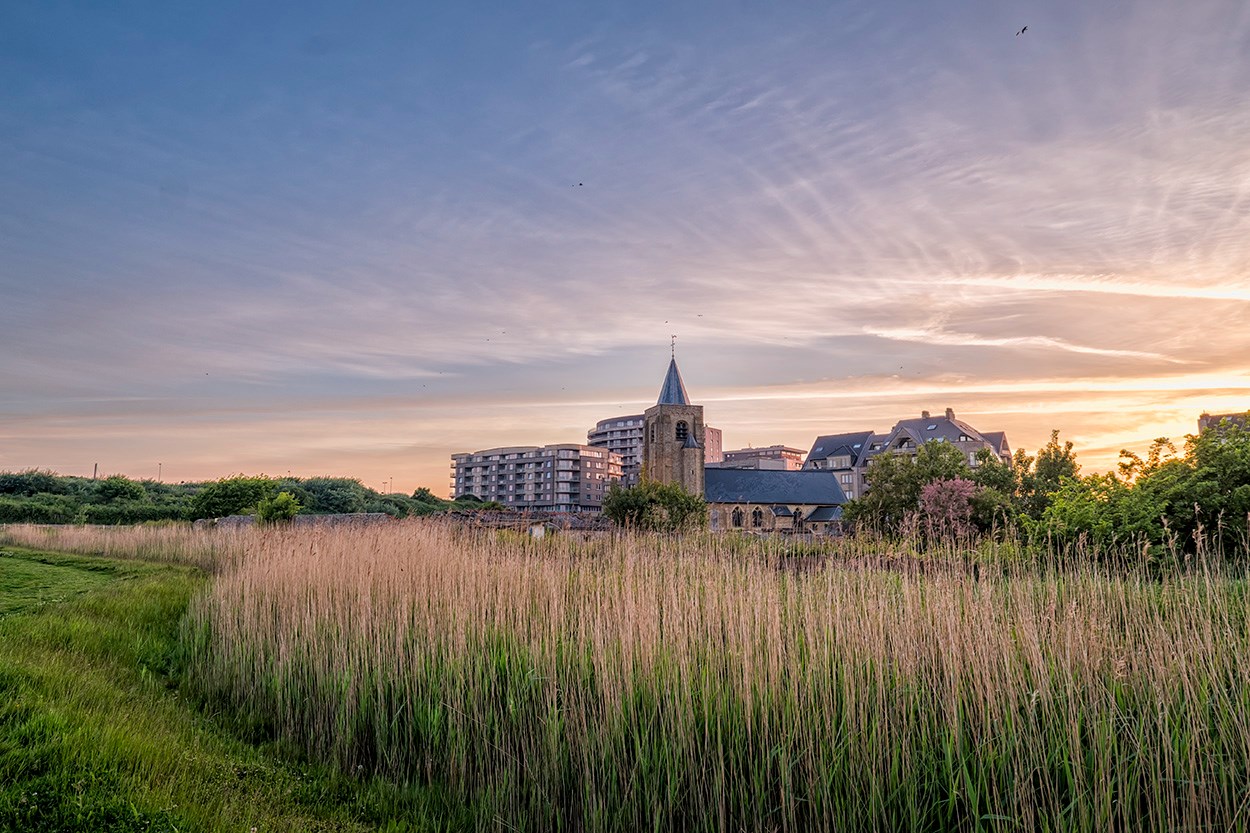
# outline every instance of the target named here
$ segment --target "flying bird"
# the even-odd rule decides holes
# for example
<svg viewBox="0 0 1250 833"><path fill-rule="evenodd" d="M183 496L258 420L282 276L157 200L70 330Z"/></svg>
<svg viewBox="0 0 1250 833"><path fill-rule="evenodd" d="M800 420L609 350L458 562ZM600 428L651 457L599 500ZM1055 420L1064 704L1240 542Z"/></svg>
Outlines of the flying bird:
<svg viewBox="0 0 1250 833"><path fill-rule="evenodd" d="M1017 37L1024 33L1028 28L1027 24L1020 30L1016 33Z"/></svg>

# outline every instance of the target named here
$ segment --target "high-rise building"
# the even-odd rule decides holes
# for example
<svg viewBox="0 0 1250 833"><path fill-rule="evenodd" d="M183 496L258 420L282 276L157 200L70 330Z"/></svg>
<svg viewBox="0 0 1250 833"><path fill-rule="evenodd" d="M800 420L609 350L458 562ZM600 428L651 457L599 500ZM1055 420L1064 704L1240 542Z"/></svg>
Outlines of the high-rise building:
<svg viewBox="0 0 1250 833"><path fill-rule="evenodd" d="M630 487L638 482L642 455L644 427L644 414L631 414L598 421L594 429L587 432L588 444L594 447L605 448L621 456L622 465L622 483Z"/></svg>
<svg viewBox="0 0 1250 833"><path fill-rule="evenodd" d="M551 512L601 512L603 498L610 484L621 479L621 456L612 450L577 444L555 444L541 447L533 446L505 447L452 455L452 473L451 494L453 498L471 494L485 501L495 501L515 509Z"/></svg>

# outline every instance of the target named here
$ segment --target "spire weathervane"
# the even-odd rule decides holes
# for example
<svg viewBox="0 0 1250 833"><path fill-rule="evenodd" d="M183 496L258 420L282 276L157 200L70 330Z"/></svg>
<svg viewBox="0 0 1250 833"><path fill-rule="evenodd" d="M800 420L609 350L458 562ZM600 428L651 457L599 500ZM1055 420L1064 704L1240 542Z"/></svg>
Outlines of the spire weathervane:
<svg viewBox="0 0 1250 833"><path fill-rule="evenodd" d="M677 337L674 333L671 337L671 345L670 343L671 351L671 357L675 359L675 344Z"/></svg>

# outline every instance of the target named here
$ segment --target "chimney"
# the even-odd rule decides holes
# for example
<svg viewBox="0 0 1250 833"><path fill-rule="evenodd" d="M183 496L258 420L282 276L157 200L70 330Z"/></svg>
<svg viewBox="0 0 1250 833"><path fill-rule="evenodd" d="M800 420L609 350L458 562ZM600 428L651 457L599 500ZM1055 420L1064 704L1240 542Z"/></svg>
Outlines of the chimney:
<svg viewBox="0 0 1250 833"><path fill-rule="evenodd" d="M927 410L922 410L921 415L922 419L926 419L930 418L930 412Z"/></svg>
<svg viewBox="0 0 1250 833"><path fill-rule="evenodd" d="M955 413L953 409L947 406L945 413L947 419L955 419Z"/></svg>

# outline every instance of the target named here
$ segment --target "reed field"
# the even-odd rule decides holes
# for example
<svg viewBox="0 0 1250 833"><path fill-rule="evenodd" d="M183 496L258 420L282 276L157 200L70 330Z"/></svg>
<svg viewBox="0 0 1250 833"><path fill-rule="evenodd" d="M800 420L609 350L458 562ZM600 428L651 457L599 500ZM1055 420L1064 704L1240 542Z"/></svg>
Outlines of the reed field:
<svg viewBox="0 0 1250 833"><path fill-rule="evenodd" d="M1130 567L1098 567L1090 557L1033 564L996 550L904 553L867 540L814 545L710 535L529 538L413 522L369 529L167 533L185 560L214 565L215 577L191 604L182 628L189 683L206 708L241 716L258 735L277 738L350 774L444 787L475 809L480 828L530 830L1223 830L1250 828L1250 624L1244 570L1200 564L1154 576ZM86 531L73 543L84 552L122 546L126 532ZM10 527L8 536L47 533Z"/></svg>

